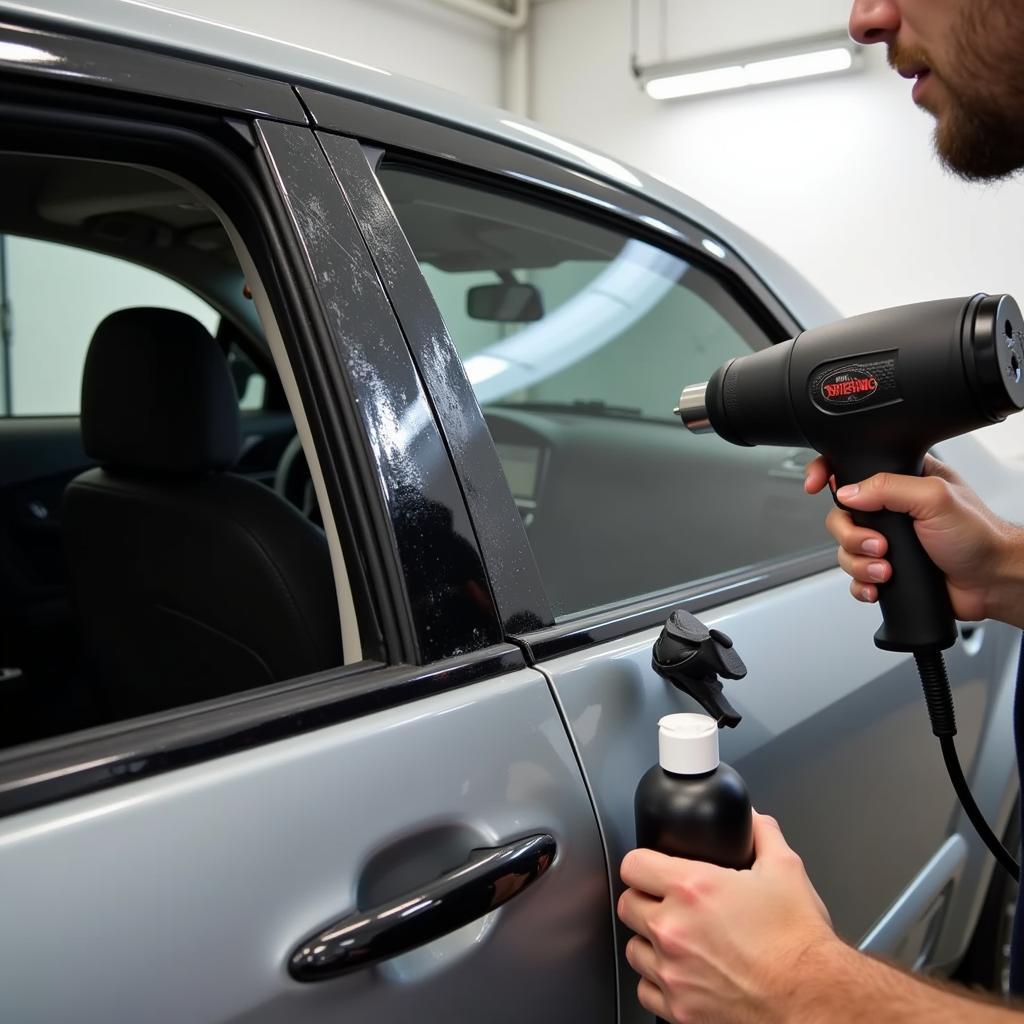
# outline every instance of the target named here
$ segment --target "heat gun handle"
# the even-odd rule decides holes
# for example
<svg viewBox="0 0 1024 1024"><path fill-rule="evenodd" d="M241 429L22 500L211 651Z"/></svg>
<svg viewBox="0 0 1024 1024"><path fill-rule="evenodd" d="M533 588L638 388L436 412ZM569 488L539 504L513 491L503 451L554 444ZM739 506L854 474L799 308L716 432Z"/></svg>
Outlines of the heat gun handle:
<svg viewBox="0 0 1024 1024"><path fill-rule="evenodd" d="M851 510L852 519L858 525L881 533L888 541L887 559L893 568L889 582L878 585L879 601L884 621L874 637L876 646L884 650L903 652L915 652L944 650L953 646L957 638L957 629L944 575L928 556L918 538L910 515L888 511L864 512ZM920 475L920 463L908 465L885 465L873 460L870 465L833 465L838 486L861 481L881 470L907 475Z"/></svg>

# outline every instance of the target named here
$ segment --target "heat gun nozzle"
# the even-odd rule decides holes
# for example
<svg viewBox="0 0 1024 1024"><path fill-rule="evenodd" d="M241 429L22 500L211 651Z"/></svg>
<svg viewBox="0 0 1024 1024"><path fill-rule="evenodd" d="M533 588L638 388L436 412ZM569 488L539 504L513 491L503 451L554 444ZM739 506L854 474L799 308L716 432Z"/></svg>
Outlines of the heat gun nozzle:
<svg viewBox="0 0 1024 1024"><path fill-rule="evenodd" d="M713 432L714 429L709 418L706 401L707 382L687 386L681 393L678 405L674 413L680 417L684 425L693 433L701 434Z"/></svg>

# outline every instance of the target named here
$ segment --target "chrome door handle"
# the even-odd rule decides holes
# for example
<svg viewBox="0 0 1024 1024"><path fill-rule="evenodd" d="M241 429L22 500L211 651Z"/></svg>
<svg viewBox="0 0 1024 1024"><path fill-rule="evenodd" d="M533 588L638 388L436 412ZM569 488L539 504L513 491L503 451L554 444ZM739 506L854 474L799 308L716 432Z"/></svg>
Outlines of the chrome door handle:
<svg viewBox="0 0 1024 1024"><path fill-rule="evenodd" d="M302 942L289 959L288 970L293 979L303 982L325 980L398 955L448 934L497 908L519 893L547 871L557 853L553 836L541 834L520 839L501 847L473 850L465 863L432 882L367 911L355 911Z"/></svg>

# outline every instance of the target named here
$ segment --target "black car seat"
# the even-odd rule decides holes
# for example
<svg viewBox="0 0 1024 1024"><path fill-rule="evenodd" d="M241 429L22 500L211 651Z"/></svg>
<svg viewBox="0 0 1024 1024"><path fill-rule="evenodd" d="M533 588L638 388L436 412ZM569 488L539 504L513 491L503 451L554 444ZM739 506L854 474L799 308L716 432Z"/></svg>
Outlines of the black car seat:
<svg viewBox="0 0 1024 1024"><path fill-rule="evenodd" d="M113 717L119 718L232 693L342 664L337 598L325 534L269 488L229 472L239 456L241 436L237 399L224 355L202 324L184 313L160 308L133 308L111 314L96 329L86 358L82 390L81 425L84 449L99 465L73 479L64 493L62 521L74 596L87 654Z"/></svg>

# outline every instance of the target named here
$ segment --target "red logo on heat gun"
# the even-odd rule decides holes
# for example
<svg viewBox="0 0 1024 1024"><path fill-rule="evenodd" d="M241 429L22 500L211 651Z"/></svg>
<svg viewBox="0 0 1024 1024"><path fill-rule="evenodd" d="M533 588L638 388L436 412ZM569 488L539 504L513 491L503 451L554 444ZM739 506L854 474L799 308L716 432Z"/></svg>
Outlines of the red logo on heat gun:
<svg viewBox="0 0 1024 1024"><path fill-rule="evenodd" d="M868 398L878 390L878 382L875 376L860 368L849 368L832 373L821 382L821 394L826 401L847 404L859 402Z"/></svg>

